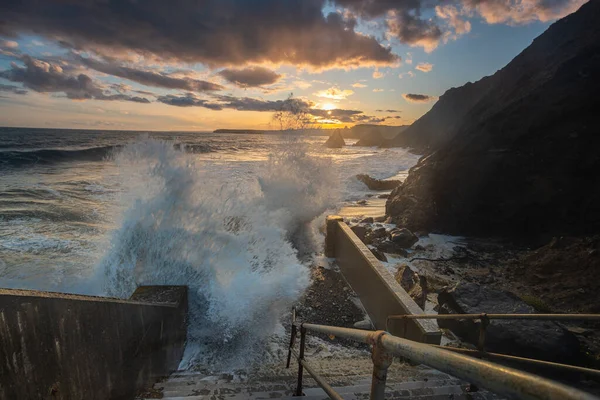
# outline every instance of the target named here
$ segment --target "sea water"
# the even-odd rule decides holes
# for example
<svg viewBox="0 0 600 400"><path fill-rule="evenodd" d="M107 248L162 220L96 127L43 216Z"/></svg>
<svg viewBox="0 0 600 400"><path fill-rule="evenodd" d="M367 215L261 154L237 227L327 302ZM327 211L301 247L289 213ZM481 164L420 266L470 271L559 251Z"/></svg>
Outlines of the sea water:
<svg viewBox="0 0 600 400"><path fill-rule="evenodd" d="M326 214L335 212L342 205L363 198L368 189L353 177L360 172L382 179L407 171L419 158L403 149L383 149L349 146L337 150L323 147L326 136L299 136L292 134L260 134L245 135L179 132L130 132L0 128L0 287L45 290L128 298L138 285L188 285L190 314L185 365L251 357L256 344L276 331L280 320L310 284L308 266L321 251L323 239L318 232Z"/></svg>

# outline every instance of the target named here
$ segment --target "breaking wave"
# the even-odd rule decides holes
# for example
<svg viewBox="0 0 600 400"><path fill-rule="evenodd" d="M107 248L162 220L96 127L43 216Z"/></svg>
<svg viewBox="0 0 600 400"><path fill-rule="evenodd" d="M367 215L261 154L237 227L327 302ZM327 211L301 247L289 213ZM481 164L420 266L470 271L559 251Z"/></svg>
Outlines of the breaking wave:
<svg viewBox="0 0 600 400"><path fill-rule="evenodd" d="M146 139L126 146L114 156L127 191L123 196L125 207L119 218L122 222L111 238L111 244L98 268L105 295L128 298L138 285L187 285L189 289L189 310L188 345L182 366L191 367L199 364L236 365L258 355L255 344L273 333L282 314L287 312L309 284L308 268L299 257L306 257L316 249L313 221L338 202L337 175L328 159L311 157L299 143L273 154L253 175L240 177L225 176L195 161L193 155L179 151L169 142Z"/></svg>
<svg viewBox="0 0 600 400"><path fill-rule="evenodd" d="M64 162L85 161L102 161L112 157L112 155L121 150L124 145L115 145L113 146L104 146L72 150L50 149L42 149L26 151L0 151L0 168L12 168L25 167L38 164L51 164ZM215 151L209 144L174 144L177 149L190 153L205 153Z"/></svg>

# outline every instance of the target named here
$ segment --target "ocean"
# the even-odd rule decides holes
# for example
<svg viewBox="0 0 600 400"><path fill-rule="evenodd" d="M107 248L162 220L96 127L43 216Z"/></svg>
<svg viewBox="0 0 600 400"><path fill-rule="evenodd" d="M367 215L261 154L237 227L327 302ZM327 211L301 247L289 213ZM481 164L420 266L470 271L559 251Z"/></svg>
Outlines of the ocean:
<svg viewBox="0 0 600 400"><path fill-rule="evenodd" d="M189 285L190 293L190 319L186 363L216 355L215 348L235 355L235 347L248 347L249 340L260 340L276 331L280 320L309 284L308 266L320 255L323 240L320 230L326 215L365 197L369 190L353 176L363 172L379 179L405 175L419 158L406 150L347 146L341 149L328 149L323 146L327 136L299 136L292 134L217 134L202 132L149 132L0 128L0 286L127 298L138 285L157 284Z"/></svg>

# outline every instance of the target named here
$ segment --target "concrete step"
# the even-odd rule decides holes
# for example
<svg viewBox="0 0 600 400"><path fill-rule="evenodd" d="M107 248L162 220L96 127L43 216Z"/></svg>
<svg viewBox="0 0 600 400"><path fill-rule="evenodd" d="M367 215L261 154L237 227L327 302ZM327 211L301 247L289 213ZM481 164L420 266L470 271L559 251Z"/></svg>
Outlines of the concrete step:
<svg viewBox="0 0 600 400"><path fill-rule="evenodd" d="M196 382L190 385L179 381L178 384L170 386L159 383L154 388L166 387L163 392L163 399L176 400L192 400L225 399L231 400L246 399L271 399L276 398L280 399L293 398L294 385L285 385L277 384L271 385L217 384L206 382ZM477 393L467 394L459 380L429 380L427 381L413 381L388 384L386 390L386 398L393 399L471 399L486 399ZM359 385L335 387L336 391L345 399L351 400L368 399L370 390L370 381ZM304 400L328 398L323 390L317 387L304 389Z"/></svg>

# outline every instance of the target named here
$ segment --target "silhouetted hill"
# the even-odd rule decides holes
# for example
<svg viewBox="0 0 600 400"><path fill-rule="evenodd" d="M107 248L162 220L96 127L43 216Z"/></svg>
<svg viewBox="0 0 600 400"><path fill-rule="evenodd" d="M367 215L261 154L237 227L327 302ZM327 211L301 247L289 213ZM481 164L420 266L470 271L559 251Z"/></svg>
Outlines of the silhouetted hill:
<svg viewBox="0 0 600 400"><path fill-rule="evenodd" d="M428 154L411 171L405 183L393 192L385 207L395 222L413 229L437 230L451 233L519 236L537 234L587 233L600 231L600 121L597 116L600 77L600 0L592 0L575 13L553 24L528 47L505 67L492 76L445 93L431 111L394 140L392 144L412 146Z"/></svg>

